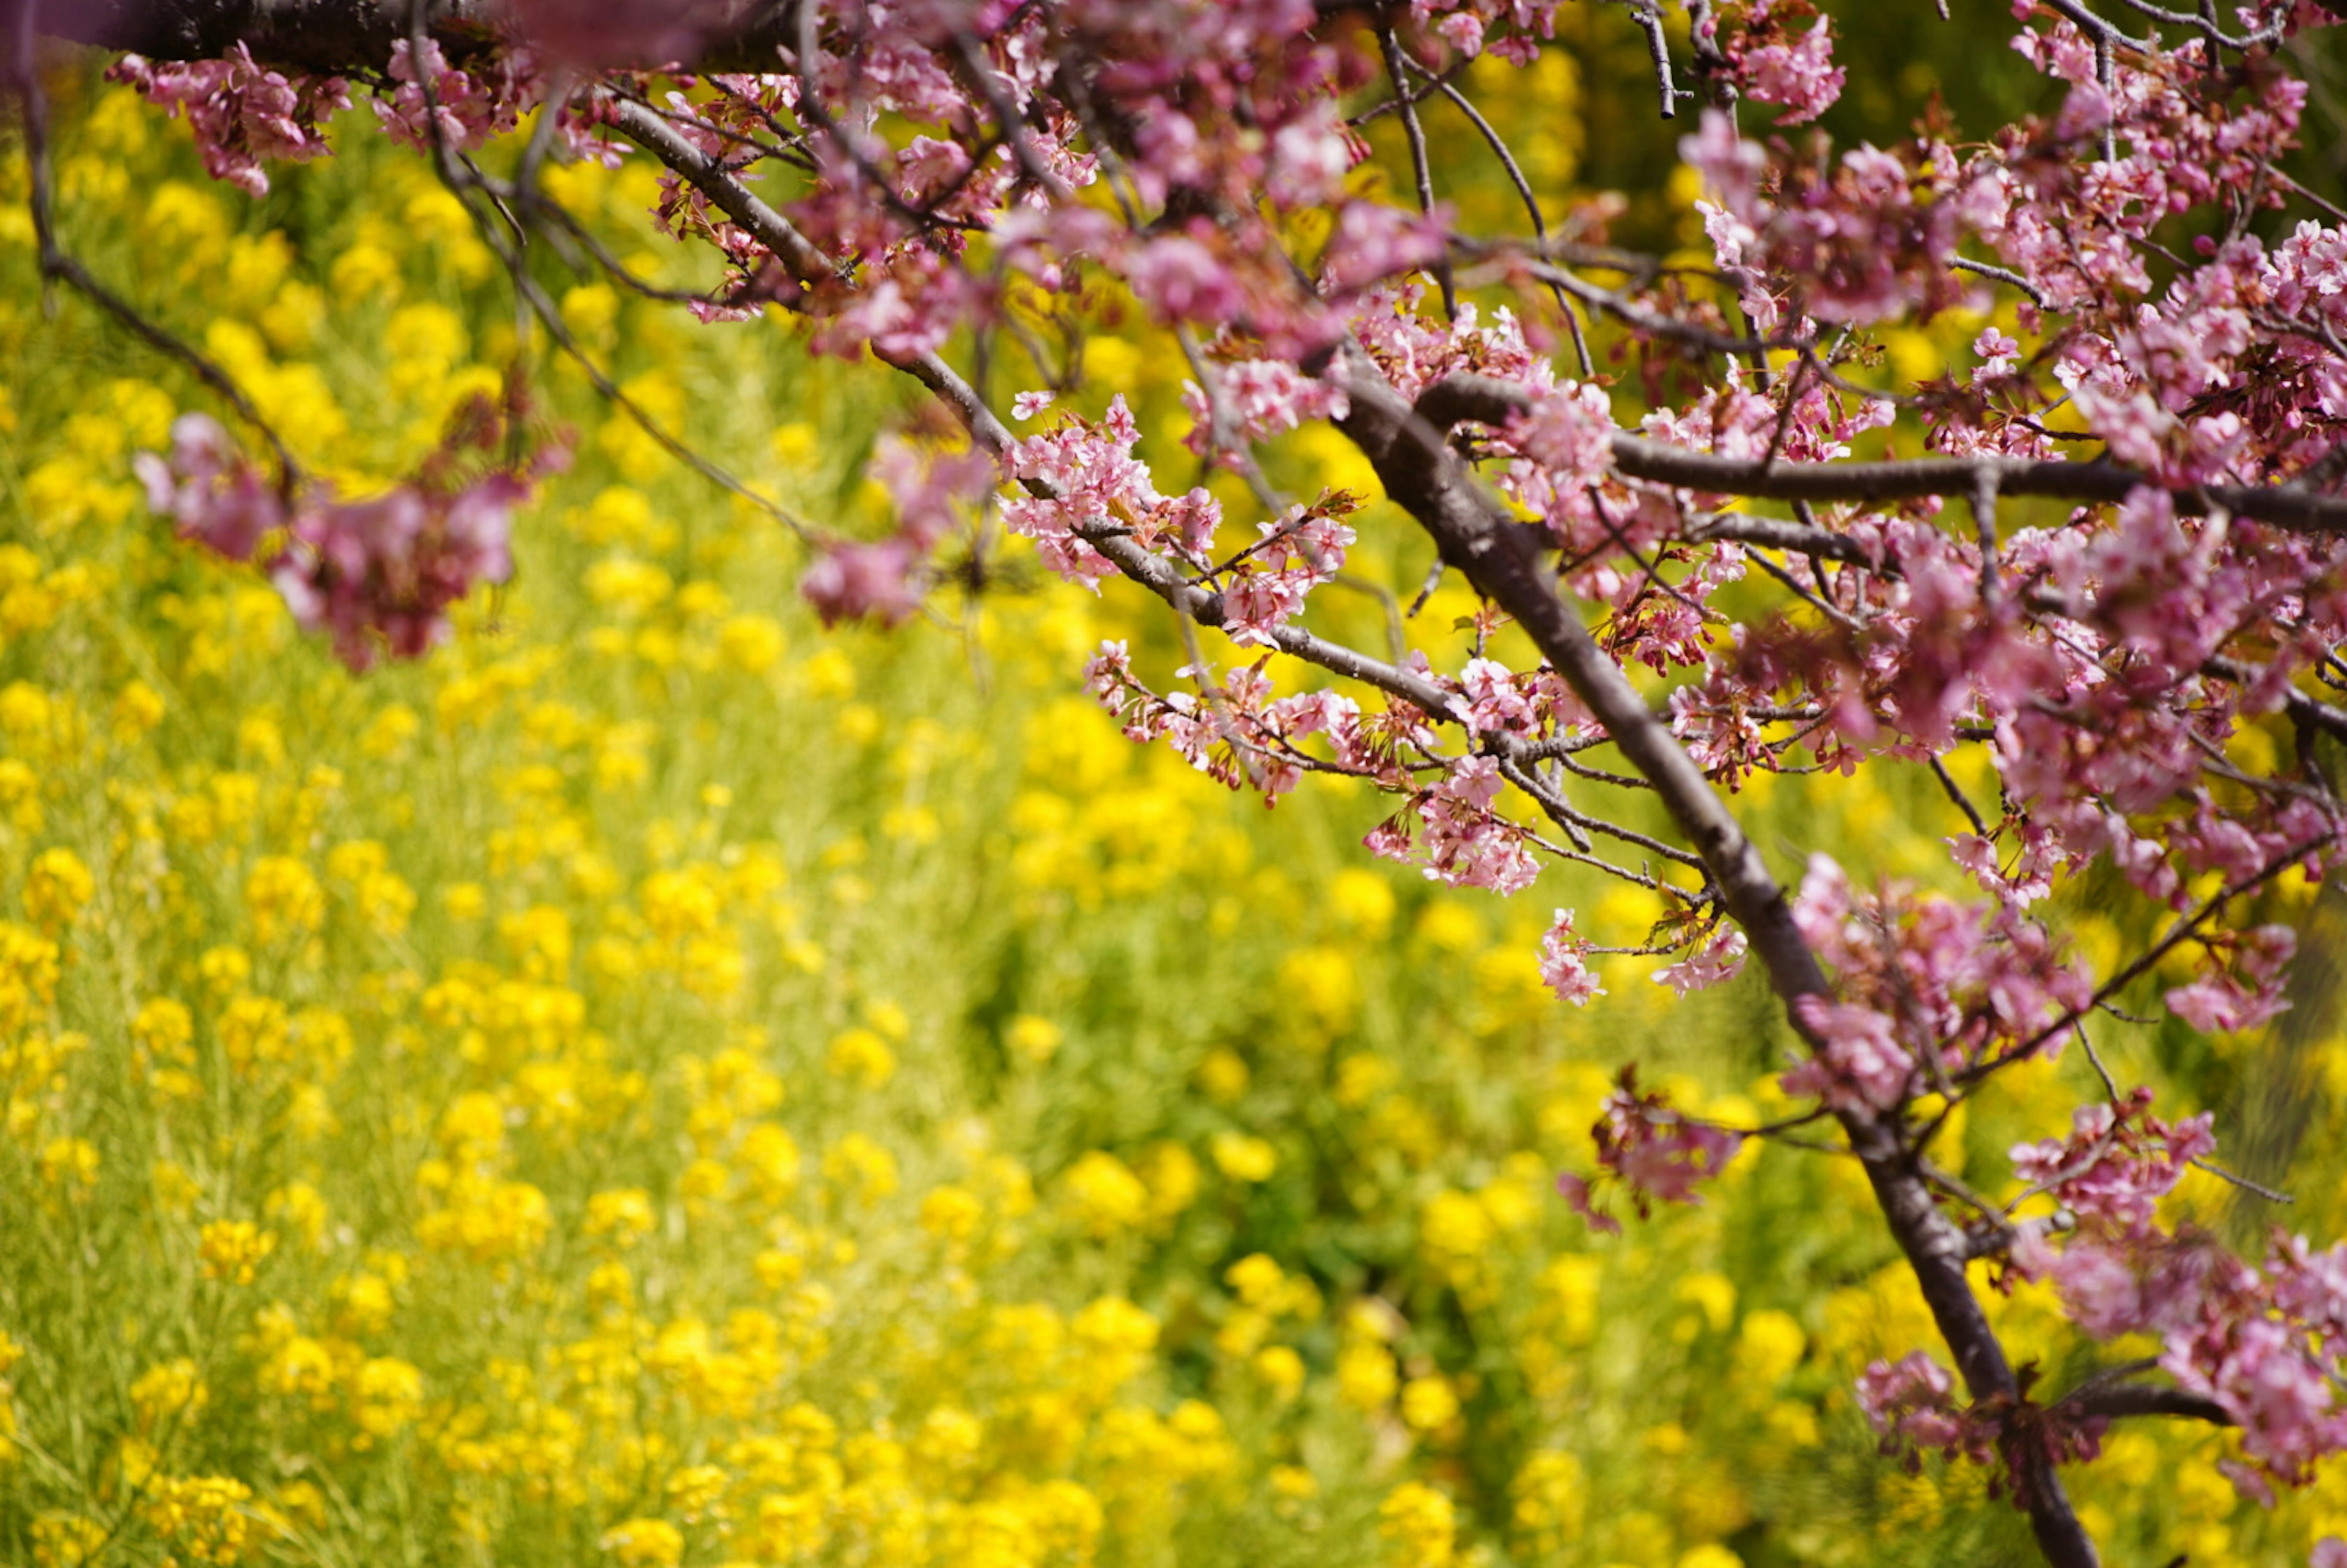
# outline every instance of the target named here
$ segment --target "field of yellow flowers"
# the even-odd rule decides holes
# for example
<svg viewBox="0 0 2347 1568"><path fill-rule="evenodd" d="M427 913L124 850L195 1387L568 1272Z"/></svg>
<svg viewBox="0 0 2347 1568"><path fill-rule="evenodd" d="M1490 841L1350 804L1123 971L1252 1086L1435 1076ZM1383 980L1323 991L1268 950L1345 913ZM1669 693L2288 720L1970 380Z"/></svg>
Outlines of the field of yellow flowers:
<svg viewBox="0 0 2347 1568"><path fill-rule="evenodd" d="M1553 1006L1532 966L1551 905L1610 897L1563 882L1512 907L1441 891L1358 850L1375 800L1309 786L1275 815L1122 739L1075 689L1081 657L1104 635L1167 652L1173 635L1133 601L1039 589L1019 559L951 624L825 635L794 606L798 558L777 526L709 488L558 369L545 387L579 432L576 465L523 520L515 587L466 607L458 641L422 663L357 679L297 633L267 582L179 547L147 512L128 463L203 395L34 282L21 159L0 170L0 1561L43 1564L853 1564L1017 1568L1181 1564L1716 1568L2019 1560L2023 1532L1973 1473L1882 1462L1847 1392L1866 1360L1929 1343L1928 1321L1878 1233L1856 1171L1829 1156L1747 1151L1709 1204L1594 1237L1556 1200L1614 1070L1635 1053L1718 1114L1765 1113L1780 1030L1755 985L1676 1007L1627 959L1588 1014ZM498 386L517 341L510 297L453 202L370 136L282 180L269 224L124 94L71 93L59 170L85 257L233 370L303 456L354 488L414 463L467 395ZM859 465L898 390L865 370L807 362L768 327L706 329L573 279L562 309L642 406L810 515L879 520ZM2136 1428L2083 1482L2088 1520L2117 1561L2279 1563L2347 1523L2347 1477L2265 1516L2234 1500L2221 1434ZM1790 781L1740 803L1783 853L1858 839L1931 876L1946 805L1887 785L1802 796ZM2318 1091L2292 1223L2321 1235L2341 1217L2334 1114L2347 1050L2297 1038ZM2223 1105L2263 1083L2248 1060L2147 1032L2110 1046L2126 1070ZM2058 1129L2070 1099L2017 1085L1963 1132L1978 1155ZM1111 337L1088 350L1161 434L1180 415L1153 356ZM623 221L652 200L647 175L560 172L565 199ZM2019 1354L2065 1357L2046 1304L2024 1288L2002 1307ZM1282 460L1360 487L1345 452L1299 446ZM2082 910L2078 939L2111 950L2122 935Z"/></svg>

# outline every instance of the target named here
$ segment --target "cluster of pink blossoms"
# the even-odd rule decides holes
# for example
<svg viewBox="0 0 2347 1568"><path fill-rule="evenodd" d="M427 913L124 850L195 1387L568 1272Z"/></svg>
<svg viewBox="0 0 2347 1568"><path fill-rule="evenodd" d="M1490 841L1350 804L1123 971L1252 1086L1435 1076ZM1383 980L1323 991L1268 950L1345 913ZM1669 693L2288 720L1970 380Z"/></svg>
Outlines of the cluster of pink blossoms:
<svg viewBox="0 0 2347 1568"><path fill-rule="evenodd" d="M1860 1411L1887 1445L1895 1445L1911 1465L1920 1450L1966 1453L1977 1462L1987 1460L1987 1446L1962 1417L1952 1373L1924 1352L1917 1349L1895 1362L1875 1361L1860 1376L1856 1389Z"/></svg>
<svg viewBox="0 0 2347 1568"><path fill-rule="evenodd" d="M1889 1112L1923 1091L1923 1075L1970 1074L2025 1054L2057 1054L2065 1041L2065 1026L2090 1001L2091 985L2058 951L2044 929L2006 905L1974 910L1946 897L1892 886L1875 896L1858 893L1837 864L1821 855L1813 856L1792 911L1800 934L1835 978L1836 998L1804 997L1794 1010L1815 1049L1781 1081L1788 1093L1818 1098L1839 1110Z"/></svg>
<svg viewBox="0 0 2347 1568"><path fill-rule="evenodd" d="M1293 507L1281 519L1258 524L1260 538L1224 573L1224 630L1238 646L1276 646L1277 631L1298 619L1312 590L1335 579L1357 535L1343 519L1358 507L1358 498L1333 491L1311 505Z"/></svg>
<svg viewBox="0 0 2347 1568"><path fill-rule="evenodd" d="M2347 1450L2347 1413L2338 1409L2336 1389L2347 1371L2347 1244L2321 1252L2279 1235L2262 1269L2245 1263L2207 1233L2161 1224L2161 1205L2189 1167L2214 1150L2207 1113L2171 1123L2150 1112L2150 1091L2139 1089L2122 1102L2081 1107L2068 1136L2015 1147L2011 1155L2015 1174L2057 1204L2059 1229L2043 1218L2016 1225L2009 1259L2017 1273L2052 1279L2072 1320L2097 1340L2148 1333L2162 1341L2158 1365L2185 1394L2198 1397L2239 1430L2250 1465L2229 1467L2242 1491L2271 1502L2269 1479L2301 1485L2320 1459ZM1876 1362L1860 1381L1860 1405L1888 1445L1989 1460L1993 1427L1958 1405L1949 1372L1918 1350L1896 1363ZM2034 1430L2064 1447L2059 1458L2092 1458L2107 1420L2056 1405L2037 1416Z"/></svg>
<svg viewBox="0 0 2347 1568"><path fill-rule="evenodd" d="M1707 42L1717 49L1734 86L1743 97L1782 108L1776 123L1787 127L1812 122L1839 98L1846 81L1845 70L1832 62L1832 23L1803 0L1755 0L1724 17L1706 9L1695 26L1698 48Z"/></svg>
<svg viewBox="0 0 2347 1568"><path fill-rule="evenodd" d="M1210 672L1185 666L1175 674L1200 682L1201 692L1157 693L1134 675L1125 642L1106 641L1085 666L1086 689L1120 721L1128 738L1143 743L1163 740L1200 771L1234 789L1254 787L1271 806L1299 782L1307 768L1385 780L1396 772L1392 759L1397 746L1425 734L1404 708L1366 716L1353 701L1327 691L1277 697L1260 661L1212 682ZM1307 753L1303 743L1315 735L1324 737L1336 756L1331 764Z"/></svg>
<svg viewBox="0 0 2347 1568"><path fill-rule="evenodd" d="M472 70L452 68L438 43L426 39L421 53L421 67L408 40L395 42L387 71L395 87L370 101L382 128L395 142L419 151L431 149L436 138L454 151L465 150L514 127L523 108L535 101L537 87L520 73L528 70L528 56L493 56L487 65Z"/></svg>
<svg viewBox="0 0 2347 1568"><path fill-rule="evenodd" d="M2347 1245L2321 1252L2279 1236L2262 1270L2231 1255L2211 1235L2159 1223L2160 1204L2190 1165L2214 1150L2208 1114L2170 1123L2149 1112L2150 1091L2139 1089L2123 1102L2080 1108L2070 1135L2013 1150L2014 1173L2060 1204L2071 1225L2057 1250L2042 1225L2023 1225L2012 1255L2016 1269L2052 1277L2074 1322L2098 1340L2147 1332L2162 1340L2161 1367L2184 1391L2208 1399L2242 1430L2244 1450L2266 1476L2302 1483L2318 1459L2347 1449L2347 1415L2335 1409L2337 1383L2347 1371ZM2259 1473L2242 1470L2235 1477L2246 1491L2264 1492Z"/></svg>
<svg viewBox="0 0 2347 1568"><path fill-rule="evenodd" d="M1416 860L1430 876L1454 886L1481 887L1505 896L1529 888L1542 869L1526 832L1493 809L1505 785L1495 760L1480 754L1461 759L1431 786L1413 793L1407 808L1373 830L1366 841L1374 852L1397 860Z"/></svg>
<svg viewBox="0 0 2347 1568"><path fill-rule="evenodd" d="M262 161L309 161L330 151L320 119L352 106L348 85L343 78L288 75L258 67L241 41L218 59L162 64L127 55L111 67L108 77L129 84L174 116L186 114L210 174L260 197L271 189Z"/></svg>
<svg viewBox="0 0 2347 1568"><path fill-rule="evenodd" d="M1606 993L1587 966L1588 944L1574 929L1573 913L1559 908L1542 941L1539 968L1542 980L1561 999L1580 1007Z"/></svg>
<svg viewBox="0 0 2347 1568"><path fill-rule="evenodd" d="M1140 431L1120 393L1098 423L1065 415L1057 428L1019 441L1005 459L1006 473L1026 487L1002 503L1004 521L1014 533L1033 540L1045 565L1066 580L1093 587L1118 569L1080 536L1085 528L1121 528L1143 549L1171 548L1194 562L1211 548L1221 520L1221 506L1202 487L1177 497L1165 497L1155 489L1148 466L1133 456Z"/></svg>
<svg viewBox="0 0 2347 1568"><path fill-rule="evenodd" d="M1641 1218L1647 1216L1653 1201L1694 1204L1701 1201L1697 1184L1718 1176L1744 1143L1740 1132L1686 1116L1659 1093L1638 1091L1635 1069L1625 1067L1593 1132L1602 1178L1621 1184ZM1618 1234L1620 1222L1596 1204L1602 1191L1587 1178L1569 1173L1559 1179L1559 1189L1594 1229Z"/></svg>
<svg viewBox="0 0 2347 1568"><path fill-rule="evenodd" d="M1961 237L1982 221L1983 182L1961 171L1953 153L1942 143L1911 143L1889 151L1864 146L1843 154L1830 169L1768 153L1738 137L1727 115L1710 108L1698 133L1682 142L1682 155L1718 193L1717 204L1705 204L1706 229L1725 270L1748 279L1743 300L1757 329L1771 333L1797 313L1827 324L1868 323L1920 313L1927 316L1980 295L1950 267Z"/></svg>
<svg viewBox="0 0 2347 1568"><path fill-rule="evenodd" d="M1553 37L1557 0L1412 0L1411 14L1459 53L1471 59L1487 49L1518 66L1527 65L1537 55L1540 39Z"/></svg>
<svg viewBox="0 0 2347 1568"><path fill-rule="evenodd" d="M370 500L346 503L321 491L289 499L233 453L224 431L208 416L190 414L175 423L169 456L141 453L137 465L155 512L172 520L179 532L232 561L248 562L265 546L275 546L265 563L272 580L303 630L328 635L338 658L354 671L364 671L385 653L395 660L417 657L448 638L448 610L477 583L501 584L512 574L509 538L512 513L532 492L526 477L500 471L453 487L403 485Z"/></svg>

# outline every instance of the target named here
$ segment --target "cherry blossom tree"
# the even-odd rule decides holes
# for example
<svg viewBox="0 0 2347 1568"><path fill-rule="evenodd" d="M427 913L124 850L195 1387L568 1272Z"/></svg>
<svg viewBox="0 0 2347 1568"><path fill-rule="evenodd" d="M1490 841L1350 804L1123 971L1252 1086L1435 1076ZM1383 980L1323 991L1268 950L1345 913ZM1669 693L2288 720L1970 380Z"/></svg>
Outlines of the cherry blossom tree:
<svg viewBox="0 0 2347 1568"><path fill-rule="evenodd" d="M889 444L875 466L900 519L886 538L844 539L803 518L806 595L827 619L903 619L1006 529L1085 590L1122 579L1163 601L1194 653L1167 690L1103 645L1082 677L1127 733L1273 802L1314 772L1365 779L1395 803L1367 846L1447 883L1520 895L1560 861L1673 894L1662 926L1617 934L1559 910L1538 962L1561 998L1594 1003L1594 952L1647 951L1680 992L1721 984L1756 958L1800 1048L1780 1081L1804 1109L1768 1127L1706 1123L1625 1075L1565 1196L1597 1225L1699 1194L1744 1140L1835 1133L1864 1173L1944 1341L1868 1371L1858 1396L1890 1450L1938 1450L1988 1466L2055 1564L2096 1562L2058 1469L2093 1457L2111 1421L2168 1416L2239 1427L2245 1491L2297 1483L2347 1441L2347 1254L2278 1232L2259 1257L2163 1219L2159 1199L2214 1153L2209 1118L2168 1119L2106 1073L2065 1137L2014 1149L2010 1169L2050 1219L1984 1197L1934 1160L1951 1113L2002 1071L2070 1050L2155 967L2193 966L2164 1003L2198 1030L2252 1029L2277 1012L2294 936L2243 913L2277 877L2327 874L2347 820L2317 748L2347 736L2347 212L2288 172L2307 95L2288 46L2332 15L2301 0L2175 10L2148 0L2016 0L2012 46L2044 81L2048 114L1844 149L1810 128L1844 87L1831 18L1788 0L1615 0L1650 43L1656 112L1683 125L1712 262L1690 271L1609 243L1605 206L1537 189L1464 84L1481 54L1525 67L1553 41L1563 0L7 0L10 79L24 113L41 266L203 379L269 456L258 464L200 415L141 466L156 510L205 548L264 564L295 613L354 667L425 650L468 585L506 575L511 518L543 461L518 393L390 496L353 502L305 473L227 375L68 254L55 227L36 61L44 36L101 46L159 112L186 117L213 175L259 195L274 165L324 156L327 117L357 103L462 200L545 333L617 399L523 261L527 241L721 324L787 321L817 353L874 355L925 386L967 439ZM1309 629L1311 600L1343 572L1365 497L1278 494L1257 450L1305 424L1332 425L1487 607L1457 668L1339 644ZM1732 809L1754 773L1928 766L1972 825L1947 846L1974 892L1955 899L1815 857L1788 893ZM1121 397L1095 420L1052 407L1081 386L1081 356L1021 328L1020 301L1083 302L1102 282L1126 292L1188 357L1193 452L1237 483L1168 492ZM630 274L538 179L549 159L655 164L661 231L723 258L723 285L683 296ZM1966 1269L1987 1258L1993 1277L2049 1279L2086 1340L2151 1335L2160 1353L2050 1390L2012 1365ZM2107 973L2094 973L2044 917L2050 893L2092 873L2122 882L2167 930ZM1427 147L1433 118L1480 141L1522 198L1520 222L1479 231L1454 220ZM1872 350L1886 327L2001 299L2015 310L1932 378L1900 384ZM1997 796L1970 799L1939 759L1960 743L1985 747ZM1391 188L1358 178L1378 120L1399 122ZM2295 739L2287 762L2260 773L2231 743L2252 728ZM1254 661L1213 671L1190 628L1216 628ZM1632 794L1660 803L1671 837L1628 825ZM1506 624L1537 657L1496 656Z"/></svg>

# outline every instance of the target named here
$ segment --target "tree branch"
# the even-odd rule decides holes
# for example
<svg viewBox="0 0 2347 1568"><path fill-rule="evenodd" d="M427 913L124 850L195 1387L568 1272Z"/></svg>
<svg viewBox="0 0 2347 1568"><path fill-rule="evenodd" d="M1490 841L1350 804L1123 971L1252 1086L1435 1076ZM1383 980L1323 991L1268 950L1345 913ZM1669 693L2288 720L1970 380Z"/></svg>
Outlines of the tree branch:
<svg viewBox="0 0 2347 1568"><path fill-rule="evenodd" d="M1415 407L1396 393L1358 349L1340 348L1324 372L1347 393L1350 412L1337 424L1368 456L1390 497L1431 534L1442 557L1513 618L1657 794L1706 866L1801 1036L1816 1044L1801 1020L1801 999L1830 994L1825 977L1793 922L1783 890L1699 768L1560 598L1522 527L1477 487L1464 461L1446 442L1450 424L1495 410L1500 420L1525 404L1520 394L1493 398L1478 378L1455 377L1430 389ZM1974 1400L2017 1397L2019 1384L1964 1273L1971 1241L1940 1208L1891 1119L1845 1112L1838 1117ZM2040 1546L2056 1568L2094 1568L2097 1558L2051 1463L2035 1444L2018 1437L2003 1444ZM1653 444L1617 436L1633 455Z"/></svg>
<svg viewBox="0 0 2347 1568"><path fill-rule="evenodd" d="M2138 1384L2122 1384L2115 1386L2085 1389L2060 1401L2059 1409L2081 1417L2111 1419L2143 1416L2165 1415L2202 1420L2217 1426L2233 1426L2232 1419L2216 1401L2178 1389Z"/></svg>
<svg viewBox="0 0 2347 1568"><path fill-rule="evenodd" d="M387 67L394 45L406 37L410 6L403 0L77 0L47 7L40 26L43 33L64 40L161 60L193 60L217 56L241 43L261 66L327 75L379 72ZM704 44L692 63L704 69L773 69L776 46L791 38L794 5L787 0L675 0L674 9L689 14ZM436 0L431 33L451 61L460 64L496 36L507 13L497 0ZM634 64L651 68L671 62L645 59Z"/></svg>
<svg viewBox="0 0 2347 1568"><path fill-rule="evenodd" d="M1984 477L1992 477L2000 496L2045 497L2096 504L2120 502L2137 487L2169 488L2178 514L2198 517L2217 509L2286 529L2323 534L2347 532L2347 498L2291 487L2209 486L2177 490L2141 472L2112 463L1979 456L1767 465L1665 445L1620 430L1610 438L1614 465L1624 477L1706 493L1789 501L1865 503L1973 494ZM1497 426L1532 405L1532 395L1512 384L1479 375L1454 375L1427 389L1419 401L1418 414L1441 429L1464 420Z"/></svg>

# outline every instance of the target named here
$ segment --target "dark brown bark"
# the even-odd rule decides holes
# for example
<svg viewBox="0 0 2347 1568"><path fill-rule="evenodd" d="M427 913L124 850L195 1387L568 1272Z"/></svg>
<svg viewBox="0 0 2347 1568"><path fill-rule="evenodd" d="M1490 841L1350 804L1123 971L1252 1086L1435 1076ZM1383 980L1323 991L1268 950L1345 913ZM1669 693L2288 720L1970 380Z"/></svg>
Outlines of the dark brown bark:
<svg viewBox="0 0 2347 1568"><path fill-rule="evenodd" d="M214 57L241 42L261 65L324 75L379 73L389 64L393 44L407 36L409 9L405 0L34 0L39 30L49 36L163 61ZM709 69L775 69L775 49L792 32L788 7L779 0L704 0L693 8L708 15L703 52L695 63ZM503 9L495 0L434 0L431 32L451 58L460 62L493 36ZM648 68L670 62L644 61Z"/></svg>
<svg viewBox="0 0 2347 1568"><path fill-rule="evenodd" d="M320 74L354 74L384 69L395 43L406 36L406 5L377 0L35 0L40 31L54 37L157 59L180 60L213 57L241 42L261 64ZM435 31L446 47L480 32L487 20L480 0L438 5Z"/></svg>
<svg viewBox="0 0 2347 1568"><path fill-rule="evenodd" d="M2075 1416L2107 1419L2162 1415L2205 1421L2219 1426L2232 1426L2231 1418L2213 1400L2178 1389L2139 1384L2127 1384L2085 1390L2062 1401L2058 1408Z"/></svg>

